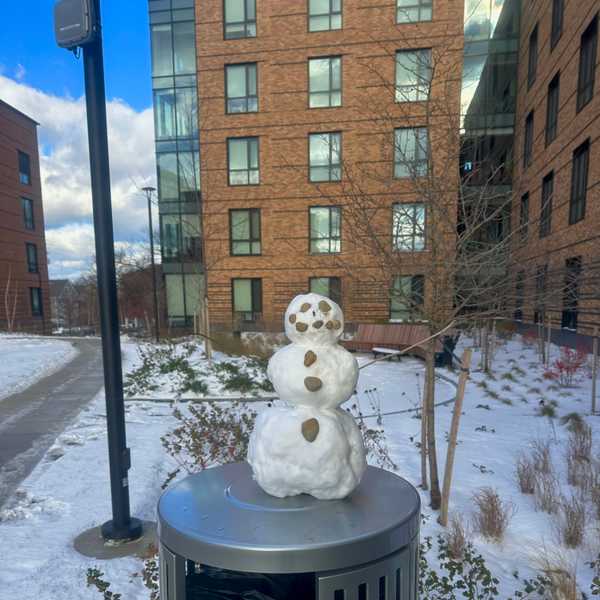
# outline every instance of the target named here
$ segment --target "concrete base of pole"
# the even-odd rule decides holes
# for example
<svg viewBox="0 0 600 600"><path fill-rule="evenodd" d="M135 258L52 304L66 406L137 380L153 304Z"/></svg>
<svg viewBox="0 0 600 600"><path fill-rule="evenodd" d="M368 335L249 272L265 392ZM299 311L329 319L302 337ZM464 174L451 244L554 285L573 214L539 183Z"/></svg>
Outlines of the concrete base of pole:
<svg viewBox="0 0 600 600"><path fill-rule="evenodd" d="M103 526L96 526L81 533L74 539L73 544L75 550L84 556L104 560L120 558L127 556L136 556L140 558L146 558L152 555L157 549L156 523L148 521L140 521L141 535L137 539L117 541L113 540L106 540L103 536Z"/></svg>

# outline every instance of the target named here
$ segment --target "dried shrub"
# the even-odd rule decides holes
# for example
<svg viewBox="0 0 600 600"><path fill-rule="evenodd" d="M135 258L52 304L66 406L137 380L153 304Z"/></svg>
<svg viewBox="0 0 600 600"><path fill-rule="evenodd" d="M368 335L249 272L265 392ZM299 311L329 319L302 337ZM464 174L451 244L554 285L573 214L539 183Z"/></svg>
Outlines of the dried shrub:
<svg viewBox="0 0 600 600"><path fill-rule="evenodd" d="M566 426L568 430L572 432L580 428L586 424L583 418L579 413L575 412L571 412L561 417L560 421L561 425Z"/></svg>
<svg viewBox="0 0 600 600"><path fill-rule="evenodd" d="M549 474L554 472L551 458L550 441L534 440L532 443L532 450L531 454L535 470L542 474Z"/></svg>
<svg viewBox="0 0 600 600"><path fill-rule="evenodd" d="M587 361L587 354L583 349L579 348L575 350L567 347L561 347L560 352L560 357L554 361L551 368L545 372L544 376L549 379L555 379L561 387L571 387L576 377L583 371Z"/></svg>
<svg viewBox="0 0 600 600"><path fill-rule="evenodd" d="M536 476L536 471L534 463L531 457L527 456L525 453L521 453L517 458L515 473L520 491L524 494L534 494L535 490Z"/></svg>
<svg viewBox="0 0 600 600"><path fill-rule="evenodd" d="M445 535L445 539L447 546L449 556L454 560L459 561L463 559L468 543L469 545L468 535L464 525L465 521L462 515L454 513L451 517L447 531Z"/></svg>
<svg viewBox="0 0 600 600"><path fill-rule="evenodd" d="M497 491L490 487L484 487L473 495L473 501L475 505L475 510L473 516L473 524L475 530L485 537L497 541L501 541L510 522L515 512L515 506L510 502L503 502Z"/></svg>
<svg viewBox="0 0 600 600"><path fill-rule="evenodd" d="M590 497L594 510L596 519L600 521L600 460L593 461L591 472L592 470L592 478L590 488Z"/></svg>
<svg viewBox="0 0 600 600"><path fill-rule="evenodd" d="M576 548L580 546L583 541L586 523L586 513L585 500L579 495L573 495L569 498L563 498L561 505L561 518L559 519L560 535L561 542L568 548Z"/></svg>
<svg viewBox="0 0 600 600"><path fill-rule="evenodd" d="M579 600L581 597L578 591L576 575L576 568L568 558L560 554L556 550L551 554L544 549L535 561L537 568L542 572L548 584L544 586L542 598L549 600Z"/></svg>
<svg viewBox="0 0 600 600"><path fill-rule="evenodd" d="M592 428L584 422L578 426L573 428L569 437L569 441L568 446L574 458L578 460L590 462L591 458L592 444Z"/></svg>
<svg viewBox="0 0 600 600"><path fill-rule="evenodd" d="M555 474L553 471L546 473L539 473L536 478L534 500L536 509L551 514L557 514L560 504L560 486Z"/></svg>

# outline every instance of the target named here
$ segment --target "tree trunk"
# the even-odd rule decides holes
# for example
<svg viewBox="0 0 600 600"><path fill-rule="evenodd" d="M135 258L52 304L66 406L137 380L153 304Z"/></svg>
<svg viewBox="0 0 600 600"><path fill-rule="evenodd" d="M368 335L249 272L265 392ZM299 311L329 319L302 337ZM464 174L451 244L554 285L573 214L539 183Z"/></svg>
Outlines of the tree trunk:
<svg viewBox="0 0 600 600"><path fill-rule="evenodd" d="M429 342L426 357L426 403L427 409L426 413L427 443L427 447L430 477L430 494L431 508L435 510L439 509L441 504L441 495L439 482L435 432L435 346L436 340L434 339Z"/></svg>
<svg viewBox="0 0 600 600"><path fill-rule="evenodd" d="M427 409L426 400L427 390L424 389L421 401L421 437L420 441L421 445L420 449L421 467L421 487L424 491L429 489L427 471Z"/></svg>
<svg viewBox="0 0 600 600"><path fill-rule="evenodd" d="M208 360L211 360L213 353L212 342L210 338L211 334L210 327L210 321L208 303L208 297L205 297L204 306L204 314L205 338L205 350Z"/></svg>

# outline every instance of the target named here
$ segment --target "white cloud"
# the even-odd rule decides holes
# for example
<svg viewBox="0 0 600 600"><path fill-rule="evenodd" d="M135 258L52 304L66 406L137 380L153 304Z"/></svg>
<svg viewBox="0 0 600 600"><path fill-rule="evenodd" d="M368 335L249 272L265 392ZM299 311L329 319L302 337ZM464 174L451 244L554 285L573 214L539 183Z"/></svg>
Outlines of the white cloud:
<svg viewBox="0 0 600 600"><path fill-rule="evenodd" d="M87 129L85 114L85 99L55 96L0 74L0 98L39 122L40 164L51 277L75 276L82 270L74 267L91 263L93 252L92 207L90 186ZM119 99L107 102L107 110L113 214L116 240L123 243L144 240L147 235L147 210L145 197L135 186L155 185L154 134L152 108L138 112Z"/></svg>
<svg viewBox="0 0 600 600"><path fill-rule="evenodd" d="M18 63L16 68L15 71L15 79L18 81L22 81L25 77L26 73L26 69L25 68L22 64Z"/></svg>

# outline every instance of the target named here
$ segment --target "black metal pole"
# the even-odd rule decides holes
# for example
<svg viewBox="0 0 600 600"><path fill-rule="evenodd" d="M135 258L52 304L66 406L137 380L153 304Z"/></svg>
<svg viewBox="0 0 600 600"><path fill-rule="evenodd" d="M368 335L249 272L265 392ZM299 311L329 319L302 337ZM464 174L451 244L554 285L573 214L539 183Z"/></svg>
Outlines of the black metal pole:
<svg viewBox="0 0 600 600"><path fill-rule="evenodd" d="M95 40L83 47L87 115L97 272L105 388L112 510L113 519L101 525L102 535L107 540L128 540L140 537L142 532L141 521L131 518L128 481L128 471L130 467L130 457L126 442L118 304L115 265L108 149L102 39L99 0L94 0L98 26Z"/></svg>
<svg viewBox="0 0 600 600"><path fill-rule="evenodd" d="M150 247L153 292L154 300L154 312L155 334L155 339L158 344L160 340L159 335L159 320L158 299L158 295L156 281L154 249L153 230L153 226L151 204L151 195L155 188L147 187L143 189L147 196L148 211L149 227Z"/></svg>

